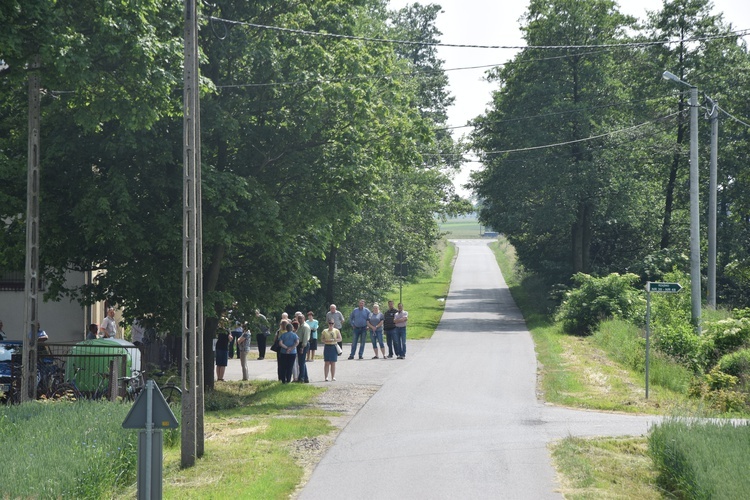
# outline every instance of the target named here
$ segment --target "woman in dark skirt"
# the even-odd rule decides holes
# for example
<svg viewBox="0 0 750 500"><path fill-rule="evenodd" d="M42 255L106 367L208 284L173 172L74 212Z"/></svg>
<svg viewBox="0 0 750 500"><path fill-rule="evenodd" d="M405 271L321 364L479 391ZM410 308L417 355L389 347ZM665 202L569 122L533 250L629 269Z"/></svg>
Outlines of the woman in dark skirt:
<svg viewBox="0 0 750 500"><path fill-rule="evenodd" d="M224 325L220 325L218 329L216 347L215 346L216 362L216 371L217 381L223 381L225 372L228 362L228 354L229 334L228 330Z"/></svg>
<svg viewBox="0 0 750 500"><path fill-rule="evenodd" d="M328 375L330 370L331 376L331 380L335 381L335 368L338 357L337 344L342 341L342 339L340 331L334 327L334 321L328 321L328 329L324 330L320 335L320 339L324 345L324 369L325 381L329 380Z"/></svg>

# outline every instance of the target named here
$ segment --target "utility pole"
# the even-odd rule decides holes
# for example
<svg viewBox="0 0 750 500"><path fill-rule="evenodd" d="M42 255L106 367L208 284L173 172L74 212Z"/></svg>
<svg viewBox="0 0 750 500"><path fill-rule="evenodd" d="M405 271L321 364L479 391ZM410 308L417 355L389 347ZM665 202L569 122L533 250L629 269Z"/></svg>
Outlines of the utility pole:
<svg viewBox="0 0 750 500"><path fill-rule="evenodd" d="M691 274L691 297L692 313L691 317L694 328L700 334L701 302L700 246L699 207L699 179L698 156L698 89L691 85L690 90L690 252Z"/></svg>
<svg viewBox="0 0 750 500"><path fill-rule="evenodd" d="M199 111L197 21L196 0L186 0L184 13L185 17L184 32L184 87L183 126L184 130L183 159L184 166L183 187L183 288L182 307L183 317L182 354L181 358L182 370L182 392L181 463L182 468L194 465L197 455L197 363L197 323L200 316L198 310L203 306L198 300L198 270L203 267L198 259L198 215L199 205L197 198L200 191L198 187L199 149L198 145L200 135L197 131Z"/></svg>
<svg viewBox="0 0 750 500"><path fill-rule="evenodd" d="M197 297L196 346L196 455L199 458L203 456L205 451L204 402L205 379L204 372L204 344L203 339L204 335L203 294L202 245L202 194L201 131L199 87L198 83L199 77L199 67L197 33L197 20L195 26L195 50L194 54L196 82L195 89L195 103L196 107L195 118L195 136L196 140L195 147L195 172L196 188L195 203L196 211L195 215L196 221L196 293Z"/></svg>
<svg viewBox="0 0 750 500"><path fill-rule="evenodd" d="M29 74L28 143L27 194L26 229L25 282L24 323L22 359L21 402L36 400L37 352L38 292L40 275L39 270L39 238L40 150L40 59L36 54L29 65Z"/></svg>
<svg viewBox="0 0 750 500"><path fill-rule="evenodd" d="M699 180L698 157L698 87L689 84L667 70L662 73L663 78L689 87L690 97L689 103L690 109L690 253L691 297L691 318L695 331L700 335L701 301L700 247L699 204Z"/></svg>
<svg viewBox="0 0 750 500"><path fill-rule="evenodd" d="M711 126L710 159L709 179L708 242L708 283L707 304L710 308L715 309L717 304L716 289L717 234L717 167L718 145L718 103L707 96L706 98L712 106L708 116Z"/></svg>

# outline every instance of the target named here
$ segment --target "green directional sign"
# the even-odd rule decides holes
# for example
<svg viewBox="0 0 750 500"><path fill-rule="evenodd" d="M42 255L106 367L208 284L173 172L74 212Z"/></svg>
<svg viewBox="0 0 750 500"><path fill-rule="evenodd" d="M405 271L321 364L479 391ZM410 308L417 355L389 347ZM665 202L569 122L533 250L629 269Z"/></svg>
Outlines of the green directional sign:
<svg viewBox="0 0 750 500"><path fill-rule="evenodd" d="M656 282L647 282L646 289L648 292L661 293L675 293L680 291L683 287L678 283Z"/></svg>

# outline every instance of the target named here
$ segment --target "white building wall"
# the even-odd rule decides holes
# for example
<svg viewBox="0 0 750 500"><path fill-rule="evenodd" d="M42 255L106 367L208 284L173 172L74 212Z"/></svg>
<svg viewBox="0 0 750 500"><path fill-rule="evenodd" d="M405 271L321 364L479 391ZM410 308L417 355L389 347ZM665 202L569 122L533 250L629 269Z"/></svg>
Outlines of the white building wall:
<svg viewBox="0 0 750 500"><path fill-rule="evenodd" d="M95 305L87 308L82 306L77 302L64 298L60 301L56 302L42 300L43 292L39 292L38 316L41 327L48 334L50 342L80 341L85 339L86 328L89 322L90 310L102 310L104 305ZM0 319L4 324L3 330L7 335L9 340L22 340L22 333L24 321L24 292L6 291L0 291ZM69 285L78 286L84 283L84 273L74 272L69 272L66 279Z"/></svg>

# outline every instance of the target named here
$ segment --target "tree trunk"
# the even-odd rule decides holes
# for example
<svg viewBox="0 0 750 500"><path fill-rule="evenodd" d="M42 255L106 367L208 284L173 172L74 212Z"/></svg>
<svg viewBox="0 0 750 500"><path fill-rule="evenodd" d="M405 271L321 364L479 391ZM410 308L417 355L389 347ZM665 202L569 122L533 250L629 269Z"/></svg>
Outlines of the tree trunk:
<svg viewBox="0 0 750 500"><path fill-rule="evenodd" d="M214 388L214 366L213 337L214 339L218 327L219 321L218 317L207 317L204 323L203 347L204 357L203 355L204 379L204 388L211 390Z"/></svg>
<svg viewBox="0 0 750 500"><path fill-rule="evenodd" d="M329 306L334 303L334 283L336 267L337 253L338 249L332 242L330 250L326 258L326 263L328 268L328 272L326 288L326 306Z"/></svg>
<svg viewBox="0 0 750 500"><path fill-rule="evenodd" d="M679 163L679 153L675 151L673 158L665 191L665 205L661 236L660 248L664 249L669 247L671 243L671 226L674 197L674 193ZM685 128L684 124L681 117L678 126L677 139L677 147L684 143ZM680 115L682 117L683 104L681 100L679 105Z"/></svg>
<svg viewBox="0 0 750 500"><path fill-rule="evenodd" d="M590 203L585 203L583 211L582 238L582 242L581 246L582 252L582 272L587 273L591 272L591 245L593 237L592 223L593 215L593 205Z"/></svg>
<svg viewBox="0 0 750 500"><path fill-rule="evenodd" d="M678 113L677 146L670 169L669 176L665 192L665 206L660 246L661 250L669 247L671 243L671 230L672 214L674 199L674 193L679 163L679 152L680 146L685 142L685 118L683 112L685 107L684 94L682 94L678 102ZM684 48L682 42L680 44L680 67L683 68L684 58Z"/></svg>
<svg viewBox="0 0 750 500"><path fill-rule="evenodd" d="M593 211L593 204L584 201L578 208L576 219L571 230L571 249L572 267L574 273L580 272L589 273L591 262L590 252L593 233L591 226Z"/></svg>
<svg viewBox="0 0 750 500"><path fill-rule="evenodd" d="M208 389L213 389L214 385L214 364L213 341L218 325L221 306L214 307L220 311L204 320L203 341L204 350L203 355L204 377L204 387ZM203 283L204 285L204 298L208 292L216 291L218 284L221 265L226 249L224 245L216 245L213 249L210 263L204 275Z"/></svg>

